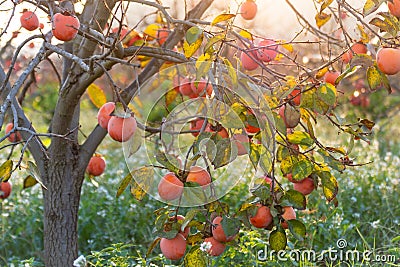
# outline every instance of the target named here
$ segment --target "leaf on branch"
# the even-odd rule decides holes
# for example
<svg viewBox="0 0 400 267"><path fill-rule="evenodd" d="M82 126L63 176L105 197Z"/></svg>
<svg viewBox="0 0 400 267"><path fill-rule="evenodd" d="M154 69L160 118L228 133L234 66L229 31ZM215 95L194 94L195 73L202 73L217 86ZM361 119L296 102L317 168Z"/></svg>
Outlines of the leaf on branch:
<svg viewBox="0 0 400 267"><path fill-rule="evenodd" d="M216 143L216 154L214 159L212 163L213 163L214 167L217 168L224 166L236 159L237 155L237 146L233 144L231 140L228 138L224 138Z"/></svg>
<svg viewBox="0 0 400 267"><path fill-rule="evenodd" d="M186 35L185 37L188 44L191 45L195 43L200 39L202 40L203 38L203 30L195 26L190 28L189 28L186 33Z"/></svg>
<svg viewBox="0 0 400 267"><path fill-rule="evenodd" d="M29 174L40 184L43 189L47 190L47 188L43 183L42 181L39 173L40 173L37 167L33 162L29 161L28 162L28 166L27 170L28 174Z"/></svg>
<svg viewBox="0 0 400 267"><path fill-rule="evenodd" d="M363 13L364 17L376 11L385 0L366 0L366 1L363 8Z"/></svg>
<svg viewBox="0 0 400 267"><path fill-rule="evenodd" d="M390 94L392 91L389 80L386 75L379 70L376 66L372 66L368 68L367 73L367 78L368 84L371 90L375 91L376 90L381 86L383 86Z"/></svg>
<svg viewBox="0 0 400 267"><path fill-rule="evenodd" d="M214 19L211 24L211 26L213 26L220 22L226 21L236 16L235 14L221 14L214 18Z"/></svg>
<svg viewBox="0 0 400 267"><path fill-rule="evenodd" d="M318 175L321 179L322 186L324 195L329 202L333 200L336 196L338 192L338 184L336 178L328 171L321 171L317 173L319 174Z"/></svg>
<svg viewBox="0 0 400 267"><path fill-rule="evenodd" d="M141 201L153 185L154 179L154 170L152 167L148 167L144 166L131 172L132 177L135 178L130 181L131 186L130 191L134 198L140 201Z"/></svg>
<svg viewBox="0 0 400 267"><path fill-rule="evenodd" d="M269 242L271 250L277 251L284 250L286 247L287 241L286 232L285 234L284 230L278 230L278 229L271 232L269 238Z"/></svg>
<svg viewBox="0 0 400 267"><path fill-rule="evenodd" d="M332 15L333 14L327 14L323 12L319 12L321 13L317 13L315 17L316 23L318 27L319 28L320 28L327 23L330 19Z"/></svg>
<svg viewBox="0 0 400 267"><path fill-rule="evenodd" d="M301 193L300 192L293 189L290 189L286 191L284 196L283 196L280 204L283 206L291 206L297 209L302 210L306 209L306 197Z"/></svg>
<svg viewBox="0 0 400 267"><path fill-rule="evenodd" d="M357 24L357 27L361 37L361 42L365 44L369 43L370 39L364 28L361 24Z"/></svg>
<svg viewBox="0 0 400 267"><path fill-rule="evenodd" d="M334 0L324 0L322 4L320 9L320 13L328 7L330 6L333 1Z"/></svg>
<svg viewBox="0 0 400 267"><path fill-rule="evenodd" d="M210 69L212 64L212 62L210 54L206 53L207 54L202 54L197 60L195 64L196 68L196 75L197 79L200 79L201 77L205 77L207 73Z"/></svg>
<svg viewBox="0 0 400 267"><path fill-rule="evenodd" d="M34 178L30 175L29 175L24 179L23 184L23 189L26 189L32 187L38 183L35 178Z"/></svg>
<svg viewBox="0 0 400 267"><path fill-rule="evenodd" d="M157 245L161 240L161 237L158 237L154 240L153 241L148 248L146 255L146 257L149 257L151 253Z"/></svg>
<svg viewBox="0 0 400 267"><path fill-rule="evenodd" d="M314 168L314 166L312 162L306 158L304 158L297 161L295 161L292 167L292 176L293 180L297 180L299 181L309 176L313 172Z"/></svg>
<svg viewBox="0 0 400 267"><path fill-rule="evenodd" d="M12 160L7 160L7 161L3 163L0 167L0 181L4 182L8 181L11 176L12 172L13 164Z"/></svg>
<svg viewBox="0 0 400 267"><path fill-rule="evenodd" d="M203 39L203 35L202 35L192 44L190 44L186 41L184 42L183 47L185 57L188 58L192 57L201 46Z"/></svg>
<svg viewBox="0 0 400 267"><path fill-rule="evenodd" d="M297 240L302 241L303 241L306 235L306 228L304 224L300 221L295 219L291 220L289 220L287 221L289 228L290 231Z"/></svg>
<svg viewBox="0 0 400 267"><path fill-rule="evenodd" d="M293 144L297 144L306 146L310 146L314 144L314 140L311 137L307 132L299 131L295 131L292 133L287 135L287 138L289 142Z"/></svg>
<svg viewBox="0 0 400 267"><path fill-rule="evenodd" d="M224 231L224 232L227 237L231 237L237 234L239 231L241 223L238 219L224 216L221 222L221 226Z"/></svg>
<svg viewBox="0 0 400 267"><path fill-rule="evenodd" d="M237 70L234 68L233 67L231 63L228 58L227 60L224 56L223 61L228 71L228 73L231 79L233 85L236 86L238 82Z"/></svg>
<svg viewBox="0 0 400 267"><path fill-rule="evenodd" d="M122 181L121 181L117 191L116 196L117 198L123 193L130 183L133 178L131 174L132 173L128 173Z"/></svg>
<svg viewBox="0 0 400 267"><path fill-rule="evenodd" d="M372 19L372 20L368 23L377 27L382 31L384 32L388 32L390 34L394 37L396 37L399 30L399 26L398 25L399 23L396 17L389 15L384 14L386 13L380 13L378 14L384 17L384 20L381 19L376 17Z"/></svg>
<svg viewBox="0 0 400 267"><path fill-rule="evenodd" d="M128 158L132 156L134 154L140 149L142 142L142 130L138 128L137 128L133 135L126 144L128 151Z"/></svg>
<svg viewBox="0 0 400 267"><path fill-rule="evenodd" d="M90 99L93 104L98 108L99 108L104 105L107 101L106 96L103 90L97 85L92 83L87 89L87 92Z"/></svg>
<svg viewBox="0 0 400 267"><path fill-rule="evenodd" d="M226 36L224 34L214 35L211 39L209 39L205 46L204 51L205 53L209 52L210 48L214 48L213 47L216 43L220 42L225 39Z"/></svg>

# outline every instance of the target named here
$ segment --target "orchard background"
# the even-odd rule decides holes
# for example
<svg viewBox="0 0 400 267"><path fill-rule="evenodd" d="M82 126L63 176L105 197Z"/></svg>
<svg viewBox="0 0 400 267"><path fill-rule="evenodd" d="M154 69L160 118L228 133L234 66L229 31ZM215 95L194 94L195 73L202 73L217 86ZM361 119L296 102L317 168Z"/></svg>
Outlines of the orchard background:
<svg viewBox="0 0 400 267"><path fill-rule="evenodd" d="M400 257L399 156L400 151L398 122L400 106L399 87L400 53L398 35L400 28L400 1L369 0L357 1L330 0L274 1L183 1L112 0L92 1L1 1L0 126L1 228L0 265L20 266L156 266L167 265L204 266L376 266L376 262L323 259L315 261L270 258L262 262L258 256L259 250L315 250L317 254L337 245L337 240L345 239L345 250L372 251L374 256L391 255L386 266L398 266Z"/></svg>

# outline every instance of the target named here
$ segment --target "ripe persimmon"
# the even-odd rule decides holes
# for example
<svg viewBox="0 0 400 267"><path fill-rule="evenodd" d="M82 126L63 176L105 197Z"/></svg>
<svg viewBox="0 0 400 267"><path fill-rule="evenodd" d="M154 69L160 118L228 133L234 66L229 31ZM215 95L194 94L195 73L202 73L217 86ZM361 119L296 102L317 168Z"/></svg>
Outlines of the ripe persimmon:
<svg viewBox="0 0 400 267"><path fill-rule="evenodd" d="M15 131L15 132L11 134L6 138L12 143L18 142L22 140L22 138L21 134L17 131ZM8 123L5 128L5 134L7 134L14 128L14 124L12 123Z"/></svg>
<svg viewBox="0 0 400 267"><path fill-rule="evenodd" d="M77 17L73 16L69 14L56 13L53 17L53 28L52 30L54 37L62 41L69 41L75 38L76 35L80 26L80 23Z"/></svg>
<svg viewBox="0 0 400 267"><path fill-rule="evenodd" d="M169 30L166 28L162 28L157 31L157 41L160 46L163 45L163 44L167 39L169 35Z"/></svg>
<svg viewBox="0 0 400 267"><path fill-rule="evenodd" d="M294 105L299 106L301 101L301 90L297 88L294 89L290 92L292 93L289 93L288 97Z"/></svg>
<svg viewBox="0 0 400 267"><path fill-rule="evenodd" d="M24 10L20 18L21 26L29 31L32 31L38 28L39 26L39 21L37 16L34 12L26 10Z"/></svg>
<svg viewBox="0 0 400 267"><path fill-rule="evenodd" d="M393 2L389 1L387 3L389 10L389 11L393 16L400 17L400 0L394 0L392 1Z"/></svg>
<svg viewBox="0 0 400 267"><path fill-rule="evenodd" d="M234 134L232 137L232 138L235 143L237 147L237 151L238 156L244 155L248 153L248 152L244 144L248 143L246 144L248 145L250 141L250 139L247 135L243 134Z"/></svg>
<svg viewBox="0 0 400 267"><path fill-rule="evenodd" d="M235 237L236 235L231 236L227 237L222 227L221 222L224 219L220 216L218 216L214 218L213 222L212 222L214 226L212 228L212 234L215 239L220 242L227 242L232 241Z"/></svg>
<svg viewBox="0 0 400 267"><path fill-rule="evenodd" d="M160 244L160 248L163 255L167 258L171 260L177 260L181 259L184 255L186 251L186 240L183 236L182 234L178 233L175 237L171 239L163 238L161 239Z"/></svg>
<svg viewBox="0 0 400 267"><path fill-rule="evenodd" d="M109 134L111 138L119 142L123 142L127 141L132 137L136 130L137 126L136 119L133 117L124 118L115 116L112 116L112 117L109 121L107 129Z"/></svg>
<svg viewBox="0 0 400 267"><path fill-rule="evenodd" d="M275 41L267 39L266 39L259 42L258 45L260 47L258 51L258 58L263 61L266 62L268 62L273 61L278 53L277 48L278 50L278 46L277 46Z"/></svg>
<svg viewBox="0 0 400 267"><path fill-rule="evenodd" d="M308 177L304 179L303 180L293 184L294 190L295 190L303 194L303 195L307 195L311 193L315 188L314 180Z"/></svg>
<svg viewBox="0 0 400 267"><path fill-rule="evenodd" d="M271 222L272 224L273 219L272 215L270 211L269 207L261 205L262 204L257 204L258 208L256 213L255 216L251 216L249 219L250 223L254 226L258 228L263 228L267 227Z"/></svg>
<svg viewBox="0 0 400 267"><path fill-rule="evenodd" d="M283 206L284 213L283 211L282 217L285 221L281 223L282 227L286 229L288 228L288 225L286 221L294 219L296 219L296 214L293 208L294 207L289 206L285 206L284 208Z"/></svg>
<svg viewBox="0 0 400 267"><path fill-rule="evenodd" d="M211 178L210 174L206 170L201 167L197 166L192 166L189 171L189 173L186 179L186 182L195 182L202 186L205 186L211 183Z"/></svg>
<svg viewBox="0 0 400 267"><path fill-rule="evenodd" d="M336 71L330 71L326 72L324 76L324 81L327 83L331 83L329 84L335 85L336 82L335 82L338 77L340 76L340 72Z"/></svg>
<svg viewBox="0 0 400 267"><path fill-rule="evenodd" d="M182 95L192 97L190 96L194 96L194 93L192 89L192 79L188 77L184 77L186 78L181 79L179 87L179 90Z"/></svg>
<svg viewBox="0 0 400 267"><path fill-rule="evenodd" d="M292 174L293 173L290 173L286 175L286 177L290 182L294 183L298 183L304 180L306 178L299 180L294 180Z"/></svg>
<svg viewBox="0 0 400 267"><path fill-rule="evenodd" d="M160 181L158 185L158 192L160 197L164 200L170 201L178 198L182 195L184 187L183 183L177 177L174 173L170 172L165 175Z"/></svg>
<svg viewBox="0 0 400 267"><path fill-rule="evenodd" d="M341 58L344 63L349 63L350 61L353 57L353 53L356 54L366 54L368 50L366 45L364 43L358 42L353 44L352 43L351 49L350 49L344 54L343 54Z"/></svg>
<svg viewBox="0 0 400 267"><path fill-rule="evenodd" d="M257 54L254 52L248 52L242 51L240 57L241 62L244 69L250 71L254 70L259 66L257 62L258 58L257 59ZM247 54L251 54L252 58Z"/></svg>
<svg viewBox="0 0 400 267"><path fill-rule="evenodd" d="M400 49L394 48L380 48L377 53L376 58L377 65L380 70L384 73L389 75L393 75L399 72L400 70Z"/></svg>
<svg viewBox="0 0 400 267"><path fill-rule="evenodd" d="M100 156L96 155L92 157L89 162L86 171L87 171L89 175L97 176L101 175L104 171L106 166L106 162L104 158Z"/></svg>
<svg viewBox="0 0 400 267"><path fill-rule="evenodd" d="M102 128L107 129L108 127L109 120L110 120L112 116L109 115L115 110L115 103L113 102L106 102L99 110L97 116L98 123Z"/></svg>
<svg viewBox="0 0 400 267"><path fill-rule="evenodd" d="M8 181L4 182L1 182L0 185L0 199L5 199L9 197L11 193L12 189L12 184Z"/></svg>
<svg viewBox="0 0 400 267"><path fill-rule="evenodd" d="M211 244L211 246L207 251L208 254L212 256L218 256L222 254L225 251L226 245L220 242L213 237L207 237L209 238L205 238L204 242L207 242Z"/></svg>
<svg viewBox="0 0 400 267"><path fill-rule="evenodd" d="M240 13L243 19L247 20L251 20L256 16L257 12L257 4L253 1L255 0L245 0L247 1L243 3L240 8Z"/></svg>
<svg viewBox="0 0 400 267"><path fill-rule="evenodd" d="M201 78L200 81L192 81L191 86L192 91L195 96L198 97L198 96L205 97L206 95L211 96L213 89L212 85L210 82L203 78Z"/></svg>

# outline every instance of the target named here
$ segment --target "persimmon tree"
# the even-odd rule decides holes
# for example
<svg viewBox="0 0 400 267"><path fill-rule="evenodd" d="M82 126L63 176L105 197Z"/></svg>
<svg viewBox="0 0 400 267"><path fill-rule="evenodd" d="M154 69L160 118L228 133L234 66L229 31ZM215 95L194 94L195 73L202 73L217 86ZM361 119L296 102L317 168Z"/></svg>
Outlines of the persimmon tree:
<svg viewBox="0 0 400 267"><path fill-rule="evenodd" d="M339 86L357 72L365 75L370 90L391 89L388 76L400 71L400 64L391 60L399 56L397 36L399 28L397 1L366 1L363 10L356 10L346 1L314 0L317 9L314 21L309 21L287 0L305 31L315 36L315 41L291 40L279 40L256 35L251 30L240 27L237 21L253 19L257 12L257 3L251 0L243 1L243 6L216 15L211 19L205 19L204 14L212 4L213 0L200 0L192 7L183 1L178 4L186 10L185 19L175 18L168 7L160 1L135 0L129 1L103 0L93 1L3 1L1 5L7 5L9 18L1 33L3 60L0 70L0 125L7 130L0 139L3 151L9 151L9 159L0 166L1 180L6 183L17 168L26 168L28 175L24 182L25 188L38 183L42 188L44 211L44 261L47 266L70 266L78 256L77 223L81 189L89 161L91 174L101 174L105 163L95 152L107 133L122 146L130 171L121 181L117 197L129 186L132 196L140 200L147 193L169 204L156 211L155 240L149 251L161 240L161 250L167 258L178 260L185 257L185 263L190 266L194 260L198 266L206 265L206 253L215 256L222 254L226 245L235 245L239 229L264 228L269 230L269 244L273 250L285 249L288 234L300 240L305 238L306 227L296 216L296 210L306 209L308 193L319 194L335 205L339 204L336 198L339 188L333 170L340 172L349 167L357 166L349 156L354 142L358 140L369 141L374 123L366 118L351 122L345 121L337 110L344 101ZM59 78L57 99L47 132L39 132L23 108L29 87L34 84L45 61L53 68L46 72ZM241 178L253 175L249 188L251 195L239 210L230 210L223 197ZM99 124L86 136L80 136L79 131L86 127L80 123L80 101L86 92L100 111L98 115ZM325 121L341 134L349 135L349 146L332 146L323 142L318 134L319 121ZM143 5L154 9L135 25L127 25L127 8ZM150 158L146 166L132 166L128 161L143 143ZM128 83L121 86L109 71L119 65L130 67ZM19 44L12 43L19 33L9 34L8 29L13 21L20 21L24 32L31 31ZM33 40L40 40L41 44L36 54L21 62L21 53ZM315 48L321 56L321 61L312 63L302 60L304 48ZM356 39L344 25L344 20L353 18L358 33ZM100 79L112 90L113 99L108 99L103 91L95 82ZM35 13L48 14L48 21L38 21ZM152 15L156 16L156 22L146 26L145 18ZM391 12L375 12L388 3ZM16 12L22 5L30 10L20 15ZM62 58L62 66L54 62L54 54ZM186 214L180 214L180 207L191 207ZM363 16L374 14L373 20L365 21ZM21 149L20 157L13 156L16 149ZM51 28L47 31L42 26L48 22ZM173 246L179 253L171 253Z"/></svg>

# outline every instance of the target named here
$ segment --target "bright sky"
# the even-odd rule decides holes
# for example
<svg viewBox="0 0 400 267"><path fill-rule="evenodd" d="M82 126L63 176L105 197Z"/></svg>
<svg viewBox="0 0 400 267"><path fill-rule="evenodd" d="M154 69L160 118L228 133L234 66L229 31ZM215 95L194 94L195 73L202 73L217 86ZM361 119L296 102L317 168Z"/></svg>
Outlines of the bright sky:
<svg viewBox="0 0 400 267"><path fill-rule="evenodd" d="M265 37L290 40L301 28L297 21L294 13L287 4L285 0L256 0L258 7L258 13L254 20L250 21L244 21L240 16L236 19L236 23L246 28L253 28L256 33ZM212 7L209 12L209 16L207 20L211 21L215 15L225 12L235 12L241 0L230 1L226 0L215 0ZM314 18L316 11L312 0L291 0L291 2L300 12L314 24ZM7 34L1 38L0 43L4 43L9 39L12 32L18 30L20 26L19 17L23 8L28 8L34 11L34 7L28 4L20 4L16 11L16 15L10 26ZM133 4L128 16L128 22L132 25L136 24L140 19L138 14L142 15L147 12L151 12L155 10L138 4ZM164 6L170 6L173 15L183 19L184 5L184 0L162 0ZM11 14L11 0L0 5L0 28L4 28L8 19ZM36 11L40 21L45 25L44 32L51 29L47 16L39 10ZM24 36L38 33L37 31L29 32L24 29L20 29L20 39L15 40L15 44L19 43ZM362 7L365 0L349 0L353 7L358 8ZM355 28L355 20L346 22L349 29ZM193 5L200 0L187 0L188 5ZM309 35L304 38L313 38ZM332 25L327 25L326 27L332 27ZM179 8L175 9L176 5Z"/></svg>

